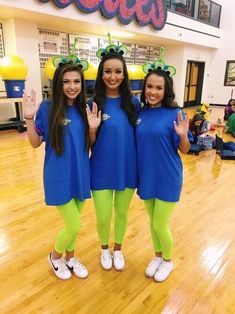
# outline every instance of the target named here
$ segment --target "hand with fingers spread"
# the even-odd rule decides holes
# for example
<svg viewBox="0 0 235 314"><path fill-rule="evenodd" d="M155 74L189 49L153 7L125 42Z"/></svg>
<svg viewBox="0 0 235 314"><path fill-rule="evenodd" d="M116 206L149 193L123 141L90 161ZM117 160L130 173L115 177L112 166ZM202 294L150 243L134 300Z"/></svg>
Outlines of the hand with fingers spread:
<svg viewBox="0 0 235 314"><path fill-rule="evenodd" d="M35 90L31 89L31 91L30 95L26 92L28 91L24 91L23 96L23 101L22 101L24 117L27 120L33 120L36 113L39 107L39 104L36 103L36 94Z"/></svg>
<svg viewBox="0 0 235 314"><path fill-rule="evenodd" d="M177 134L181 137L187 137L188 133L189 125L189 120L187 116L183 117L182 113L180 110L178 113L178 125L175 120L174 123L174 127Z"/></svg>
<svg viewBox="0 0 235 314"><path fill-rule="evenodd" d="M101 111L98 111L97 105L94 101L93 103L92 110L91 112L89 105L87 104L86 108L88 123L90 129L97 129L99 126L101 122Z"/></svg>

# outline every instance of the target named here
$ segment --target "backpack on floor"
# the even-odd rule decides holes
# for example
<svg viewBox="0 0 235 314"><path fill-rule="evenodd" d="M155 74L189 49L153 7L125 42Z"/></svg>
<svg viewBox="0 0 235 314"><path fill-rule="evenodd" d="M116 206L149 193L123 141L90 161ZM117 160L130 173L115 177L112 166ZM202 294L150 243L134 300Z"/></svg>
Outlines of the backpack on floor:
<svg viewBox="0 0 235 314"><path fill-rule="evenodd" d="M215 144L216 152L220 157L222 159L231 160L235 160L235 151L230 150L226 149L224 149L224 146L223 139L216 135L216 139Z"/></svg>
<svg viewBox="0 0 235 314"><path fill-rule="evenodd" d="M235 151L235 142L230 141L228 142L224 142L223 145L223 149L234 151Z"/></svg>
<svg viewBox="0 0 235 314"><path fill-rule="evenodd" d="M202 145L203 149L206 150L212 150L214 146L215 140L216 139L212 136L208 135L204 136L198 136L197 144Z"/></svg>

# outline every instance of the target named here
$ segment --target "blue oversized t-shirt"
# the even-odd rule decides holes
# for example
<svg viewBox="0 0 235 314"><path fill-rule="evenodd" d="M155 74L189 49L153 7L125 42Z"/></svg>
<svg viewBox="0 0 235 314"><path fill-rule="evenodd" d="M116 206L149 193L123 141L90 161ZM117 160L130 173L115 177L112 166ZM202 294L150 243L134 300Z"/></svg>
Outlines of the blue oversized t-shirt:
<svg viewBox="0 0 235 314"><path fill-rule="evenodd" d="M51 147L49 137L49 121L50 101L43 101L36 115L35 125L38 133L46 143L45 146L44 174L44 183L45 201L47 205L61 205L67 203L73 198L77 198L81 201L90 197L90 169L88 153L86 149L85 129L84 122L76 107L72 106L66 106L66 118L63 122L64 128L64 152L62 155L58 156L53 148Z"/></svg>
<svg viewBox="0 0 235 314"><path fill-rule="evenodd" d="M157 198L164 201L175 202L179 200L182 187L183 175L182 163L178 151L180 139L174 128L173 121L177 121L177 114L180 109L176 108L173 109L169 108L161 107L159 108L149 108L141 111L139 117L136 129L137 148L138 168L138 188L137 192L141 199L147 200L148 199Z"/></svg>
<svg viewBox="0 0 235 314"><path fill-rule="evenodd" d="M93 146L90 160L91 164L91 189L94 190L113 189L122 191L126 188L137 188L137 169L136 146L134 128L129 122L126 114L121 107L121 98L110 98L106 97L104 104L102 118L102 123L97 134L95 145ZM133 96L132 101L136 108L140 108L139 100Z"/></svg>

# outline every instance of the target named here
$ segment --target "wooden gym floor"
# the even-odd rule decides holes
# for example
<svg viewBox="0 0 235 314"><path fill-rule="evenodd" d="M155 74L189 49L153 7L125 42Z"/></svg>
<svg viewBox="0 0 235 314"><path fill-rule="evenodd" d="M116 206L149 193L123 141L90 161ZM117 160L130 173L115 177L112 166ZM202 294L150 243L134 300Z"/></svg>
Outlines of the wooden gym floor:
<svg viewBox="0 0 235 314"><path fill-rule="evenodd" d="M55 277L47 262L47 255L52 250L56 234L63 225L55 207L45 207L43 196L42 173L44 150L43 146L35 150L30 147L26 134L13 130L0 132L0 296L0 313L72 313L169 313L201 314L218 313L235 313L235 161L221 161L214 150L201 152L199 156L187 155L182 156L184 167L184 183L181 201L177 204L171 220L171 227L174 238L174 251L173 258L175 269L166 282L156 283L144 276L146 265L153 256L153 250L150 237L148 218L141 200L135 195L132 201L129 214L129 223L123 249L126 261L126 269L122 272L102 270L98 260L100 251L96 231L94 207L92 200L87 201L82 213L82 229L78 238L77 251L81 260L88 268L90 275L85 281L74 277L64 283ZM211 122L223 117L223 108L212 107ZM222 128L212 133L220 133L226 141L235 141L229 134L222 134ZM187 111L191 116L195 109L191 109ZM113 245L113 232L110 239Z"/></svg>

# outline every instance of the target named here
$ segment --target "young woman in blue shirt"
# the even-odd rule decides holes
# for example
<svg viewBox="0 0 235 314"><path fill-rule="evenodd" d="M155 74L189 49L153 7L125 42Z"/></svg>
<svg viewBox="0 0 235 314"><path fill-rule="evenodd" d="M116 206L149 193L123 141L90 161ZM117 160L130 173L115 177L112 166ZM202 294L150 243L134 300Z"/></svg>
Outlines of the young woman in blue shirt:
<svg viewBox="0 0 235 314"><path fill-rule="evenodd" d="M137 193L144 202L150 218L150 227L155 256L148 265L146 271L146 277L154 277L154 280L160 282L166 280L173 269L172 257L173 241L172 235L169 226L169 221L177 201L179 201L183 181L182 172L183 172L181 159L178 151L186 154L190 146L188 138L188 118L184 117L174 100L175 96L173 89L173 82L169 74L160 68L149 71L145 78L141 96L141 100L144 106L139 116L136 131L139 182Z"/></svg>
<svg viewBox="0 0 235 314"><path fill-rule="evenodd" d="M29 140L32 147L37 148L45 141L44 180L45 203L48 205L56 206L64 222L64 227L57 236L55 243L54 250L49 254L48 259L51 266L56 276L61 279L66 280L70 278L73 272L77 277L84 278L88 276L88 272L85 266L75 257L74 252L77 236L80 230L80 213L86 199L90 198L90 168L88 152L88 138L89 120L96 120L94 112L90 114L90 118L87 120L84 78L83 72L78 64L63 64L58 66L53 77L52 100L43 101L39 106L36 102L36 95L32 89L30 96L25 92L23 98L23 108L24 116L27 126L27 131Z"/></svg>
<svg viewBox="0 0 235 314"><path fill-rule="evenodd" d="M139 100L131 94L126 64L122 55L116 51L110 51L103 54L98 70L95 87L95 94L94 101L98 107L98 111L101 111L102 122L98 129L90 129L90 139L93 144L91 156L91 187L96 210L98 235L101 245L101 255L100 260L102 267L106 270L110 270L113 265L116 270L123 270L125 266L125 260L121 249L127 225L128 210L134 191L137 186L137 170L136 147L134 130L136 123L136 114L139 104ZM109 247L110 229L113 206L115 215L114 220L114 245L112 254Z"/></svg>

